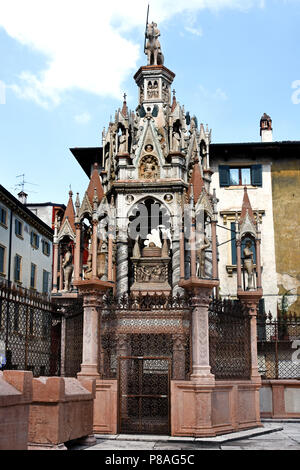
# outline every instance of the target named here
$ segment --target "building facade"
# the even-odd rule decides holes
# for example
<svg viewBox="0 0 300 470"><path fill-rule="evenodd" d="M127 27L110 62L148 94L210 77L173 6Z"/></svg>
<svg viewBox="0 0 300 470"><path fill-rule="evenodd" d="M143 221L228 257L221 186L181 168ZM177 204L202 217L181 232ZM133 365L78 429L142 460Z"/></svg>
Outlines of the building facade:
<svg viewBox="0 0 300 470"><path fill-rule="evenodd" d="M273 317L277 317L281 312L289 312L299 314L299 277L300 273L299 250L300 244L298 227L300 222L297 208L300 196L299 187L300 161L299 154L300 142L273 142L272 135L272 120L265 113L260 122L261 134L261 142L254 143L216 144L211 144L210 160L212 169L214 173L212 177L212 187L216 189L216 194L219 201L218 206L218 239L220 286L220 296L235 298L236 294L236 270L235 221L236 214L240 215L240 210L244 187L247 188L252 207L261 224L262 250L262 283L264 295L261 304L261 311L271 312Z"/></svg>
<svg viewBox="0 0 300 470"><path fill-rule="evenodd" d="M51 290L52 275L53 233L52 229L36 216L2 186L0 186L0 212L1 216L0 227L0 278L11 284L40 293L49 294Z"/></svg>

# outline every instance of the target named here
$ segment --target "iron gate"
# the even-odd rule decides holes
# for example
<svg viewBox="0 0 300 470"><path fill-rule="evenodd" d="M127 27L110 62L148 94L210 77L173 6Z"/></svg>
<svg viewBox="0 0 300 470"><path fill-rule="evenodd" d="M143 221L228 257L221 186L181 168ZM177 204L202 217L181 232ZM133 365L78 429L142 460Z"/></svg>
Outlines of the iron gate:
<svg viewBox="0 0 300 470"><path fill-rule="evenodd" d="M169 400L170 390L171 358L161 357L119 357L119 433L126 433L157 434L169 434L170 430L169 410L170 406Z"/></svg>

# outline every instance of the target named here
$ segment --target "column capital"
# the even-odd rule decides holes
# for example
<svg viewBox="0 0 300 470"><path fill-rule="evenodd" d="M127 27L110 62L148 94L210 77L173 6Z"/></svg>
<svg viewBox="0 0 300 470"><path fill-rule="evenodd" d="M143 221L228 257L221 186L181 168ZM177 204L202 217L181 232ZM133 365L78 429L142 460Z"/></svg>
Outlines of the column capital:
<svg viewBox="0 0 300 470"><path fill-rule="evenodd" d="M99 307L99 298L103 297L107 290L113 287L113 282L102 281L98 279L90 279L92 280L78 281L74 281L73 285L78 289L79 294L83 296L84 300L84 307L90 306L93 307Z"/></svg>
<svg viewBox="0 0 300 470"><path fill-rule="evenodd" d="M262 298L263 294L263 293L262 289L258 289L254 291L246 291L238 290L237 292L237 296L240 301L245 305L246 305L249 310L249 315L252 316L256 316L257 314L257 307L261 298Z"/></svg>
<svg viewBox="0 0 300 470"><path fill-rule="evenodd" d="M207 279L200 279L196 277L192 277L187 280L182 280L179 282L179 286L185 289L192 297L192 307L203 306L208 306L210 299L211 294L213 289L219 285L219 281L215 280Z"/></svg>

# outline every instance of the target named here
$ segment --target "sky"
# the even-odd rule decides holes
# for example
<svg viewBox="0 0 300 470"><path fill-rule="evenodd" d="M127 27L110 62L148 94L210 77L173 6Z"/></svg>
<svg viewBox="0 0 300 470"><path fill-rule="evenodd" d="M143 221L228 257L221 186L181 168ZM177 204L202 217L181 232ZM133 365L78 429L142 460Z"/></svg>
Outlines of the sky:
<svg viewBox="0 0 300 470"><path fill-rule="evenodd" d="M28 202L44 202L67 203L70 186L74 194L79 192L82 199L89 180L69 150L73 147L100 147L102 131L118 108L122 106L123 94L127 94L127 106L134 111L137 107L138 91L133 76L139 67L147 63L143 50L147 6L150 2L149 22L156 21L161 32L160 40L165 60L164 65L177 74L173 83L178 101L202 123L212 129L212 143L227 142L256 142L260 140L259 122L264 111L272 117L274 140L300 140L300 0L179 0L133 0L108 2L100 0L0 0L0 183L16 196L25 173L25 190L28 194Z"/></svg>

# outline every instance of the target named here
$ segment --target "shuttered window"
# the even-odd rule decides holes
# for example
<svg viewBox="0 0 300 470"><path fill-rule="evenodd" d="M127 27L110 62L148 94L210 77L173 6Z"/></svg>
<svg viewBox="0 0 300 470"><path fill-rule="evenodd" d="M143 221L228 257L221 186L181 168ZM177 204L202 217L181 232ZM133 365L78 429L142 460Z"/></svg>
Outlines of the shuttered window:
<svg viewBox="0 0 300 470"><path fill-rule="evenodd" d="M49 272L48 272L44 270L43 273L43 293L48 293L49 291Z"/></svg>
<svg viewBox="0 0 300 470"><path fill-rule="evenodd" d="M14 264L14 278L15 282L20 282L21 280L21 256L17 255L15 255Z"/></svg>
<svg viewBox="0 0 300 470"><path fill-rule="evenodd" d="M252 165L248 167L237 167L226 165L219 165L219 177L220 187L236 186L251 185L261 187L262 185L262 167L261 163L256 165Z"/></svg>
<svg viewBox="0 0 300 470"><path fill-rule="evenodd" d="M0 246L0 274L4 274L5 272L5 265L4 267L5 259L5 248L2 246Z"/></svg>

